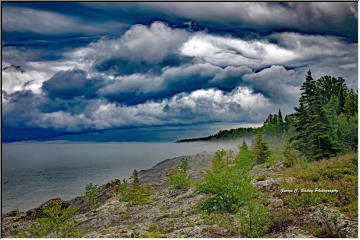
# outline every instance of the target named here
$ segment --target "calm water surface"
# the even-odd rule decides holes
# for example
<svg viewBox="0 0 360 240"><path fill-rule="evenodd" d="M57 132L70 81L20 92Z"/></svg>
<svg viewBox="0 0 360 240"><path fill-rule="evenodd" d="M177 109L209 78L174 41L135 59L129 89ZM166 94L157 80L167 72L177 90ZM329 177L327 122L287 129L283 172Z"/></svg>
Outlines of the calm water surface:
<svg viewBox="0 0 360 240"><path fill-rule="evenodd" d="M128 177L134 168L139 170L150 168L160 161L168 158L199 153L205 151L215 151L222 148L236 150L242 139L232 142L219 142L215 143L205 142L181 143L159 142L88 143L70 142L23 142L3 144L3 182L2 211L6 212L12 209L17 208L22 211L32 208L51 198L58 197L67 200L80 195L83 191L85 185L91 182L98 185L103 184L112 179Z"/></svg>

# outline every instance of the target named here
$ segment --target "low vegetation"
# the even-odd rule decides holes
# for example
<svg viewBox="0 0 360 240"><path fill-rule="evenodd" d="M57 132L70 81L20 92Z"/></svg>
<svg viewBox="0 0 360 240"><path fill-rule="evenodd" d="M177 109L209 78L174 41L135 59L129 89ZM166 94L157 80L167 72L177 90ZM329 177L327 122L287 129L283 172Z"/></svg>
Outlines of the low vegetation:
<svg viewBox="0 0 360 240"><path fill-rule="evenodd" d="M78 212L78 208L74 207L70 207L63 210L60 205L53 205L55 206L45 208L43 211L44 217L37 218L31 225L31 237L35 237L39 238L44 237L69 238L80 237L80 234L76 234L75 228L78 222L69 219L73 216Z"/></svg>
<svg viewBox="0 0 360 240"><path fill-rule="evenodd" d="M84 201L88 204L90 209L92 210L96 209L99 205L98 198L100 195L100 193L98 189L97 185L95 185L91 183L90 183L86 185L85 189L85 193L83 196Z"/></svg>
<svg viewBox="0 0 360 240"><path fill-rule="evenodd" d="M189 169L188 162L186 159L183 159L180 163L176 169L172 169L170 172L170 177L169 175L168 181L172 188L175 189L189 189L191 185L191 177L189 173Z"/></svg>
<svg viewBox="0 0 360 240"><path fill-rule="evenodd" d="M237 212L237 216L239 217L240 221L241 235L244 237L249 237L253 238L257 237L261 237L269 230L270 220L268 211L266 207L260 203L253 201L248 201L245 207L241 209Z"/></svg>
<svg viewBox="0 0 360 240"><path fill-rule="evenodd" d="M147 204L152 202L152 200L150 196L155 193L155 189L153 187L149 186L142 186L142 185L139 178L138 173L135 169L131 178L130 177L131 182L129 183L124 179L122 183L119 184L118 189L117 198L118 196L119 201L129 202L130 205L142 205Z"/></svg>
<svg viewBox="0 0 360 240"><path fill-rule="evenodd" d="M284 201L290 208L299 208L311 206L316 206L320 204L326 204L335 207L345 214L352 218L357 217L357 184L358 180L357 161L357 154L349 154L341 156L314 162L310 162L306 164L297 164L292 167L287 169L284 174L295 178L295 181L291 183L283 182L280 187L284 189L298 189L299 191L309 189L313 190L318 189L338 190L340 192L330 193L326 193L319 192L313 193L305 192L297 194L281 194Z"/></svg>
<svg viewBox="0 0 360 240"><path fill-rule="evenodd" d="M269 225L267 208L261 204L258 198L258 191L251 183L251 179L247 172L254 166L257 159L262 158L266 158L270 152L265 142L263 141L260 133L257 140L259 147L254 150L250 150L244 141L240 148L240 152L236 155L229 151L222 150L216 152L214 159L212 161L211 169L207 171L204 181L197 186L197 192L203 194L210 194L212 195L198 205L199 209L205 212L206 218L210 214L224 214L221 216L226 216L226 214L234 214L240 220L240 227L227 227L231 232L235 232L244 237L260 237L268 231Z"/></svg>

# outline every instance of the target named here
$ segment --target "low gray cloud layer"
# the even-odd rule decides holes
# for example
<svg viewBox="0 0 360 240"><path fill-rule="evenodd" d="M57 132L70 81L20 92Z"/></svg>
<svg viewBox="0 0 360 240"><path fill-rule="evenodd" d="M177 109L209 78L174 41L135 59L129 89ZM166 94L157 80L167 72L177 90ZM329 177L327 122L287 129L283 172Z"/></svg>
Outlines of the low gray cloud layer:
<svg viewBox="0 0 360 240"><path fill-rule="evenodd" d="M47 48L29 48L10 46L3 49L3 114L5 125L62 129L67 131L135 126L177 124L188 124L213 121L237 121L256 122L263 121L267 115L280 108L286 113L290 113L297 102L306 71L310 68L316 77L326 74L344 77L350 87L357 88L357 44L345 37L333 35L325 29L325 20L331 18L330 25L354 29L349 22L358 15L352 3L323 4L319 3L222 3L223 11L215 11L219 5L214 3L143 3L139 5L128 3L129 8L144 11L160 12L172 20L181 17L191 20L189 27L175 26L163 20L154 21L149 24L134 24L117 36L103 36L82 46L68 47L55 58L47 57ZM9 31L22 31L27 30L52 35L51 23L47 26L33 26L38 20L22 8L12 6L5 9L5 28ZM204 24L211 21L212 27L239 24L239 27L249 25L261 32L257 37L236 36L229 30L229 34L202 29L196 30L190 26L197 22ZM84 26L77 32L88 33L94 31L86 27L85 17L66 16L58 12L33 9L55 21L65 18L63 32L76 31L74 25ZM111 13L124 6L118 3L85 3L95 9ZM26 18L28 22L10 18L15 11ZM278 31L263 33L264 29L272 29ZM290 27L296 30L282 30ZM111 23L107 31L113 29ZM93 33L101 34L102 30ZM102 26L100 21L96 27Z"/></svg>

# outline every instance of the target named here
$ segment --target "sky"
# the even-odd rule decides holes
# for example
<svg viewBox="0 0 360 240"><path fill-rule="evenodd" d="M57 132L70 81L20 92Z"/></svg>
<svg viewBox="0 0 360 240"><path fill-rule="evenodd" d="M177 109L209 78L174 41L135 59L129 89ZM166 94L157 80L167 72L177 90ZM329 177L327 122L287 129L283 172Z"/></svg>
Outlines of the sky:
<svg viewBox="0 0 360 240"><path fill-rule="evenodd" d="M277 112L279 108L285 114L292 112L297 103L306 72L311 69L314 79L326 75L344 78L349 87L357 90L358 52L358 12L357 3L345 2L241 2L235 3L171 2L2 2L2 117L3 128L16 129L32 129L41 128L56 132L75 132L102 129L110 129L223 122L263 122L268 114Z"/></svg>

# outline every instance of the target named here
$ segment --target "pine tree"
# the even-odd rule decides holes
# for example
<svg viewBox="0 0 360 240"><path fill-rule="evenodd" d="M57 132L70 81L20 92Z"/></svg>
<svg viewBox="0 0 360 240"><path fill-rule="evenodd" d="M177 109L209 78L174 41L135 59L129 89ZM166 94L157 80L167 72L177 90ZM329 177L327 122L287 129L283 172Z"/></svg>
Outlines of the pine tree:
<svg viewBox="0 0 360 240"><path fill-rule="evenodd" d="M334 147L332 144L331 137L328 130L329 126L325 113L321 105L320 99L315 97L314 100L309 107L309 116L310 124L307 125L307 133L309 136L308 142L309 148L307 153L305 153L310 159L317 160L330 157L334 151Z"/></svg>
<svg viewBox="0 0 360 240"><path fill-rule="evenodd" d="M280 108L278 114L278 119L281 124L284 122L283 119L282 114Z"/></svg>
<svg viewBox="0 0 360 240"><path fill-rule="evenodd" d="M299 108L295 108L296 112L295 116L296 120L295 126L296 130L296 134L293 138L296 142L297 149L305 156L313 160L317 160L323 158L327 158L333 155L336 151L336 141L332 140L331 133L328 128L330 124L323 107L324 103L324 99L328 98L323 96L325 90L320 87L324 86L313 80L309 69L306 79L301 88L302 93L299 100L300 106Z"/></svg>
<svg viewBox="0 0 360 240"><path fill-rule="evenodd" d="M272 119L272 123L276 125L278 122L278 115L276 114L274 114Z"/></svg>
<svg viewBox="0 0 360 240"><path fill-rule="evenodd" d="M261 132L258 132L256 136L255 137L255 143L253 151L254 153L255 160L257 164L265 163L266 161L270 156L270 152L268 147L266 143L263 141Z"/></svg>
<svg viewBox="0 0 360 240"><path fill-rule="evenodd" d="M133 171L132 182L132 188L135 189L140 187L141 186L139 176L138 178L138 174L137 170L135 170Z"/></svg>
<svg viewBox="0 0 360 240"><path fill-rule="evenodd" d="M235 159L235 164L237 167L238 168L247 171L251 170L255 163L254 157L252 152L248 147L244 140L243 143L239 150L240 150Z"/></svg>
<svg viewBox="0 0 360 240"><path fill-rule="evenodd" d="M313 101L314 103L315 89L316 85L314 80L311 75L311 71L309 70L306 76L306 80L301 87L301 96L299 100L299 107L294 109L296 110L294 115L296 120L295 123L295 128L296 132L295 136L291 138L291 141L295 141L295 145L298 150L305 155L310 152L312 147L310 141L310 134L308 125L312 124L310 117L310 106Z"/></svg>

